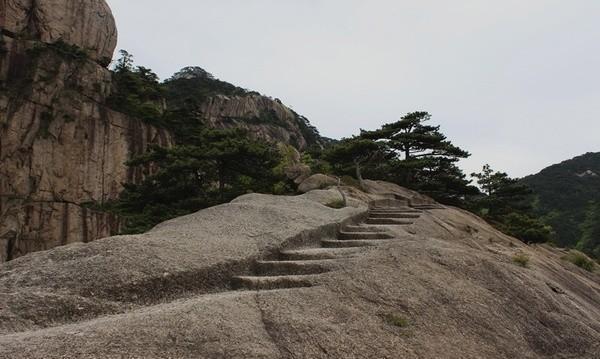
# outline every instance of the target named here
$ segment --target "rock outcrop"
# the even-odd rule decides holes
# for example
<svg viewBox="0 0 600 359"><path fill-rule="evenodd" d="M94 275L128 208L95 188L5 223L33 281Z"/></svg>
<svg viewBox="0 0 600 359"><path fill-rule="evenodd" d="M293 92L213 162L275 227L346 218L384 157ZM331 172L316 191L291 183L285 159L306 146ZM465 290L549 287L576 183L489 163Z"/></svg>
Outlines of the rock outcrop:
<svg viewBox="0 0 600 359"><path fill-rule="evenodd" d="M102 0L5 0L0 8L0 169L0 263L28 253L74 242L86 242L113 234L121 227L118 218L98 210L106 202L116 199L125 183L135 183L143 179L143 172L129 170L125 163L151 145L168 146L175 142L169 131L151 126L137 119L106 107L118 87L106 67L110 62L117 42L117 30L109 6ZM208 92L196 100L201 104L195 114L202 123L215 128L242 128L258 139L289 145L300 151L320 142L321 138L308 121L275 99L244 90L218 80L202 70L195 76L204 76L193 86L206 87ZM286 174L300 181L309 175L310 169L297 160ZM167 99L161 99L163 112L168 106ZM219 95L220 90L232 96Z"/></svg>
<svg viewBox="0 0 600 359"><path fill-rule="evenodd" d="M289 144L302 151L307 148L310 140L301 125L304 119L280 102L261 95L250 94L243 96L228 96L220 95L208 98L199 109L201 120L213 127L225 129L230 128L242 128L248 130L254 137L271 142Z"/></svg>
<svg viewBox="0 0 600 359"><path fill-rule="evenodd" d="M124 357L145 358L426 358L597 358L600 335L600 275L583 270L561 259L563 251L547 246L528 246L500 233L479 218L459 209L440 206L426 197L391 184L370 181L365 184L377 190L377 195L345 187L346 194L358 207L335 210L322 205L339 194L335 190L310 192L297 198L249 194L232 202L164 223L145 235L113 237L86 244L76 244L30 255L0 266L0 323L0 358ZM418 199L436 209L419 210L396 198Z"/></svg>
<svg viewBox="0 0 600 359"><path fill-rule="evenodd" d="M110 9L104 0L3 0L0 10L0 27L7 36L36 40L46 43L54 43L61 41L85 50L92 59L107 64L111 61L113 53L117 43L117 31L114 19Z"/></svg>
<svg viewBox="0 0 600 359"><path fill-rule="evenodd" d="M310 191L320 189L324 189L328 187L333 186L338 184L338 179L322 174L315 174L302 181L297 189L302 193L306 193Z"/></svg>
<svg viewBox="0 0 600 359"><path fill-rule="evenodd" d="M113 234L119 227L118 218L93 209L98 205L117 198L123 183L133 182L142 178L142 174L129 170L125 164L132 156L143 152L149 144L169 145L172 141L170 134L109 109L104 104L111 91L111 73L97 62L112 55L116 39L116 31L110 11L104 1L89 0L85 1L66 0L16 1L8 0L2 8L2 42L4 51L0 52L0 102L0 262L31 252L69 243L90 241Z"/></svg>

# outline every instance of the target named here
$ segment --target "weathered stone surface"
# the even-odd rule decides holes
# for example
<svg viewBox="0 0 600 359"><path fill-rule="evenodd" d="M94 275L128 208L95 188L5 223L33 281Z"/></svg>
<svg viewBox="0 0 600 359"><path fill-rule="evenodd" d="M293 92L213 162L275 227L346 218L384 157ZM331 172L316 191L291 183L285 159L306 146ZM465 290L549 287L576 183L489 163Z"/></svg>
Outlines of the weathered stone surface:
<svg viewBox="0 0 600 359"><path fill-rule="evenodd" d="M200 108L201 119L214 128L244 128L257 138L272 142L277 142L290 144L300 150L306 149L308 143L299 126L300 117L280 102L264 96L253 95L228 97L222 95L209 98Z"/></svg>
<svg viewBox="0 0 600 359"><path fill-rule="evenodd" d="M330 186L338 185L338 179L322 174L314 174L306 179L299 185L298 190L303 193L305 193L314 190L320 189L324 189Z"/></svg>
<svg viewBox="0 0 600 359"><path fill-rule="evenodd" d="M85 244L74 244L32 254L9 262L0 267L0 303L10 303L10 306L0 306L0 333L44 327L51 321L69 321L101 312L109 313L115 310L116 301L127 303L124 307L119 305L119 312L127 306L147 302L156 302L175 296L181 296L188 292L209 292L226 289L229 275L249 270L251 259L266 255L280 247L335 235L337 224L349 217L362 213L365 209L349 208L334 210L304 197L283 197L255 194L240 197L231 203L211 208L163 223L144 235L112 237ZM29 322L26 312L45 317L42 321ZM55 300L69 302L52 309ZM15 288L14 284L28 282L27 288ZM86 311L77 311L78 303L85 303ZM54 300L41 299L40 296L53 296ZM5 290L13 285L10 294ZM4 276L11 272L15 275Z"/></svg>
<svg viewBox="0 0 600 359"><path fill-rule="evenodd" d="M453 208L426 211L409 227L395 226L386 229L396 238L387 244L365 251L363 255L335 261L343 269L321 275L319 287L266 291L231 291L228 286L230 275L244 273L254 258L266 256L281 247L300 246L299 237L307 241L330 237L328 223L338 223L363 211L354 209L333 210L307 199L309 195L290 197L247 195L229 204L208 209L164 224L145 235L110 238L87 244L77 244L36 253L0 266L0 314L0 358L96 357L183 358L485 358L597 358L600 335L600 274L586 272L561 259L562 250L544 246L527 246L497 231L475 215ZM515 265L512 259L518 254L530 257L528 269ZM391 184L379 183L395 193L412 193ZM320 190L314 197L323 198L329 195ZM371 195L362 193L356 200L368 199Z"/></svg>
<svg viewBox="0 0 600 359"><path fill-rule="evenodd" d="M364 188L368 193L377 194L384 197L394 198L394 199L407 201L413 205L424 205L437 203L431 198L411 190L404 188L388 182L382 181L364 180L363 183Z"/></svg>
<svg viewBox="0 0 600 359"><path fill-rule="evenodd" d="M111 59L117 42L117 31L112 12L104 0L3 0L0 10L0 27L14 35L21 36L47 43L54 43L60 40L86 50L91 58L107 64Z"/></svg>

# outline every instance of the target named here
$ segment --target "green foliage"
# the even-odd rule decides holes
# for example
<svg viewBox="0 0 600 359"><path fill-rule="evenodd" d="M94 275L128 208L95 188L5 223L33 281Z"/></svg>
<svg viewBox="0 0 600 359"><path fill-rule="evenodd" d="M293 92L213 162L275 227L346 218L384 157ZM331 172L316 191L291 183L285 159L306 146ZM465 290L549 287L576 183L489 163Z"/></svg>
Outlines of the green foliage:
<svg viewBox="0 0 600 359"><path fill-rule="evenodd" d="M166 99L170 108L176 111L184 109L193 111L198 109L204 103L208 97L216 95L235 96L244 96L252 94L244 89L238 87L231 84L214 78L214 76L203 69L199 67L186 67L175 74L169 79L165 81L164 86Z"/></svg>
<svg viewBox="0 0 600 359"><path fill-rule="evenodd" d="M575 250L571 250L567 255L562 258L564 260L570 262L583 269L590 272L594 271L596 265L593 261L584 254L580 252Z"/></svg>
<svg viewBox="0 0 600 359"><path fill-rule="evenodd" d="M384 321L389 325L394 326L400 328L405 328L409 326L410 322L405 318L397 314L391 313L383 316Z"/></svg>
<svg viewBox="0 0 600 359"><path fill-rule="evenodd" d="M330 202L326 204L326 206L331 208L338 209L344 208L346 207L346 203L341 199L337 200L335 200Z"/></svg>
<svg viewBox="0 0 600 359"><path fill-rule="evenodd" d="M532 203L535 213L541 216L544 222L552 227L557 234L556 239L557 244L563 247L578 248L588 254L600 259L600 240L598 234L598 210L595 204L600 203L600 153L588 153L575 158L549 167L535 175L524 178L521 182L531 187L534 193Z"/></svg>
<svg viewBox="0 0 600 359"><path fill-rule="evenodd" d="M333 172L339 175L348 175L355 174L359 181L363 175L370 178L385 180L425 193L446 204L462 204L466 195L477 193L477 189L470 185L464 174L456 165L459 159L468 157L469 153L452 144L440 131L440 127L427 125L431 116L425 112L415 112L406 115L399 121L385 125L374 131L361 131L361 135L342 140L334 144L324 152L323 157L332 164Z"/></svg>
<svg viewBox="0 0 600 359"><path fill-rule="evenodd" d="M27 51L27 54L32 57L38 57L47 51L51 51L59 55L62 59L80 62L85 61L89 59L87 52L81 48L75 45L66 44L63 40L59 40L53 43L38 43L32 48Z"/></svg>
<svg viewBox="0 0 600 359"><path fill-rule="evenodd" d="M492 220L491 223L495 225L501 231L526 243L543 243L551 240L554 233L551 227L545 224L538 219L529 215L515 212L500 217L498 221Z"/></svg>
<svg viewBox="0 0 600 359"><path fill-rule="evenodd" d="M58 40L57 42L47 45L50 48L63 57L69 59L77 61L84 61L89 59L88 53L81 48L75 45L71 45L66 43L62 40Z"/></svg>
<svg viewBox="0 0 600 359"><path fill-rule="evenodd" d="M506 173L493 171L489 165L485 165L480 173L472 174L485 193L471 198L467 208L481 216L506 234L513 236L527 243L537 243L546 242L552 239L554 234L551 227L545 224L533 213L531 205L531 189L517 180L509 177Z"/></svg>
<svg viewBox="0 0 600 359"><path fill-rule="evenodd" d="M167 148L153 147L149 152L130 161L129 165L143 169L154 169L140 185L128 184L117 203L112 205L112 209L127 221L124 233L137 233L145 231L165 220L193 212L216 204L225 202L250 191L271 192L282 180L274 174L274 168L281 160L279 152L272 146L262 142L249 139L245 132L238 130L206 130L192 143Z"/></svg>
<svg viewBox="0 0 600 359"><path fill-rule="evenodd" d="M133 56L124 50L120 50L121 57L116 61L113 71L113 77L114 89L107 103L113 109L140 119L147 123L166 128L175 133L178 142L185 143L193 137L198 136L198 130L201 125L202 119L198 116L204 106L210 98L220 95L231 97L240 96L261 95L256 92L249 91L218 79L200 67L185 67L161 84L157 76L147 68L139 66L134 66ZM265 125L277 126L290 130L291 124L282 120L273 110L264 110L255 118L244 118L244 122ZM294 113L296 122L301 133L309 144L319 144L320 136L317 130L310 124L306 118ZM229 119L234 125L236 119Z"/></svg>
<svg viewBox="0 0 600 359"><path fill-rule="evenodd" d="M581 239L577 244L577 248L585 252L590 254L596 258L600 258L600 202L591 202L588 206L584 222L580 226L580 230L582 234Z"/></svg>
<svg viewBox="0 0 600 359"><path fill-rule="evenodd" d="M527 268L529 267L530 257L524 254L518 254L512 257L513 264L514 263L522 267Z"/></svg>
<svg viewBox="0 0 600 359"><path fill-rule="evenodd" d="M161 107L163 99L164 92L158 80L158 76L149 69L139 66L134 68L132 56L124 50L121 50L121 57L117 62L113 74L114 89L110 97L107 101L107 105L117 111L139 118L145 122L158 125L162 123L162 111Z"/></svg>
<svg viewBox="0 0 600 359"><path fill-rule="evenodd" d="M303 154L301 160L303 164L308 165L311 169L311 173L317 173L328 174L332 173L332 168L330 163L323 158L323 147L314 145L308 148Z"/></svg>
<svg viewBox="0 0 600 359"><path fill-rule="evenodd" d="M317 128L311 124L307 118L298 114L294 112L296 118L296 122L298 126L303 137L304 137L308 144L313 145L320 143L322 140L321 136Z"/></svg>
<svg viewBox="0 0 600 359"><path fill-rule="evenodd" d="M348 175L355 174L360 181L362 180L363 169L361 166L367 166L370 168L379 164L385 164L385 158L388 157L388 148L382 143L357 136L344 139L329 148L323 153L323 157L332 165L333 172L340 175Z"/></svg>

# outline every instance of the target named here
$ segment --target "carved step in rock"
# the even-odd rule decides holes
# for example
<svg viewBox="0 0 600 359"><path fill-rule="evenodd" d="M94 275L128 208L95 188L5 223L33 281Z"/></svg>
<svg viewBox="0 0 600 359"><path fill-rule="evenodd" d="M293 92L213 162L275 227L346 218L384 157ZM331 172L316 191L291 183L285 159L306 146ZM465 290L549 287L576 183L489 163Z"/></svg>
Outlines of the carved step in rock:
<svg viewBox="0 0 600 359"><path fill-rule="evenodd" d="M375 246L388 243L391 241L388 239L386 240L326 240L322 241L323 247L328 248L343 248L362 247L366 247Z"/></svg>
<svg viewBox="0 0 600 359"><path fill-rule="evenodd" d="M414 222L406 220L397 219L389 218L370 218L368 219L367 219L366 223L372 225L412 225Z"/></svg>
<svg viewBox="0 0 600 359"><path fill-rule="evenodd" d="M314 275L290 275L288 276L240 276L232 278L232 284L235 289L260 290L288 289L293 288L302 288L311 287L315 285L318 276Z"/></svg>
<svg viewBox="0 0 600 359"><path fill-rule="evenodd" d="M352 240L359 239L370 240L391 239L395 237L391 234L383 232L340 232L337 239L344 240Z"/></svg>
<svg viewBox="0 0 600 359"><path fill-rule="evenodd" d="M256 273L261 276L277 276L300 275L322 274L331 271L334 264L331 260L295 260L293 261L258 261L256 264Z"/></svg>
<svg viewBox="0 0 600 359"><path fill-rule="evenodd" d="M365 232L376 233L387 232L387 230L388 229L374 226L351 225L343 227L342 231L345 232L356 232L367 233Z"/></svg>
<svg viewBox="0 0 600 359"><path fill-rule="evenodd" d="M415 219L420 218L421 214L401 213L369 213L369 218L390 218L411 219Z"/></svg>
<svg viewBox="0 0 600 359"><path fill-rule="evenodd" d="M388 213L395 214L422 214L422 211L420 210L370 210L369 213L386 214L390 214Z"/></svg>
<svg viewBox="0 0 600 359"><path fill-rule="evenodd" d="M283 251L279 254L283 260L293 261L294 260L316 260L333 259L350 258L355 256L364 250L360 248L311 248L309 249L304 249Z"/></svg>

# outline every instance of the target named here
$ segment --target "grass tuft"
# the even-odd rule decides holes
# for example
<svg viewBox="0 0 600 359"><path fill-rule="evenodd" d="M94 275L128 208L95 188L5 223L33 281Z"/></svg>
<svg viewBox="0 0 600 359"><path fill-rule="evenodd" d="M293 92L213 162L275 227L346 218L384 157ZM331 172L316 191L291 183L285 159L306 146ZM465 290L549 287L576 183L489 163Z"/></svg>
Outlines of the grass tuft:
<svg viewBox="0 0 600 359"><path fill-rule="evenodd" d="M388 314L384 316L384 318L385 322L390 325L401 328L405 328L409 326L410 325L409 320L405 318L396 314Z"/></svg>
<svg viewBox="0 0 600 359"><path fill-rule="evenodd" d="M530 259L529 256L528 256L524 254L518 254L514 256L513 255L512 261L516 264L524 268L528 268Z"/></svg>
<svg viewBox="0 0 600 359"><path fill-rule="evenodd" d="M583 253L575 250L571 250L568 254L561 258L564 260L570 262L583 269L590 272L593 272L595 268L595 263Z"/></svg>
<svg viewBox="0 0 600 359"><path fill-rule="evenodd" d="M331 208L338 209L345 208L346 206L343 200L335 200L326 204L326 206Z"/></svg>

